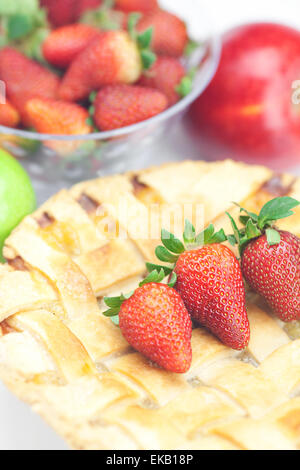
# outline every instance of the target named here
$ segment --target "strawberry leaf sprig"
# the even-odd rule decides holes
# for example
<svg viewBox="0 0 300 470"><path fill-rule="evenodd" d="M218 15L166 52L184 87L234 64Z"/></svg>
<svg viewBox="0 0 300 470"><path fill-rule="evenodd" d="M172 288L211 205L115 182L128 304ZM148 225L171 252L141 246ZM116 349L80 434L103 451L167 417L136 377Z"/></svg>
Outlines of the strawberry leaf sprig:
<svg viewBox="0 0 300 470"><path fill-rule="evenodd" d="M39 61L44 62L41 46L43 42L49 33L50 29L47 19L46 11L39 6L38 0L16 0L13 2L0 2L0 48L8 45L12 46L29 57Z"/></svg>
<svg viewBox="0 0 300 470"><path fill-rule="evenodd" d="M79 19L79 22L85 24L101 29L103 31L117 30L121 29L124 14L120 11L115 10L113 9L115 1L111 0L104 0L98 8L89 9L84 12Z"/></svg>
<svg viewBox="0 0 300 470"><path fill-rule="evenodd" d="M141 17L141 13L131 13L128 18L128 31L131 37L137 44L140 51L141 58L144 70L149 70L155 62L157 57L155 53L151 49L152 40L153 36L153 26L140 33L137 31L136 27Z"/></svg>
<svg viewBox="0 0 300 470"><path fill-rule="evenodd" d="M197 234L194 226L190 221L186 220L183 235L183 241L180 240L167 230L162 229L161 236L162 245L157 246L155 252L157 258L161 261L168 263L168 266L163 266L150 263L145 263L150 274L152 270L163 270L165 275L166 276L172 274L172 279L175 286L176 279L176 275L173 270L178 259L181 254L190 249L196 248L198 246L224 242L228 239L223 229L216 232L212 223L204 230Z"/></svg>
<svg viewBox="0 0 300 470"><path fill-rule="evenodd" d="M90 105L88 109L89 113L89 117L86 119L86 123L90 126L91 126L93 132L99 132L99 130L96 125L94 120L95 108L94 103L96 99L97 93L96 91L92 91L89 96Z"/></svg>
<svg viewBox="0 0 300 470"><path fill-rule="evenodd" d="M120 296L114 297L104 297L104 302L108 308L107 310L103 312L103 316L110 317L114 324L119 325L119 317L118 319L120 309L124 301L128 300L134 293L134 291L132 291L124 295L123 292ZM160 269L153 269L148 276L139 283L139 288L146 284L153 283L161 283L167 275L163 267ZM176 277L175 272L168 281L168 286L173 288L176 282ZM167 273L170 274L171 270Z"/></svg>
<svg viewBox="0 0 300 470"><path fill-rule="evenodd" d="M269 245L270 246L276 245L280 243L280 234L274 224L277 220L286 218L292 215L293 213L292 209L298 206L300 202L293 198L287 196L275 198L267 202L263 207L258 215L245 209L237 204L236 204L240 209L240 215L239 219L242 225L242 228L238 228L236 223L232 216L227 211L226 213L230 220L233 230L233 234L227 236L228 241L230 242L232 246L238 245L240 255L242 254L245 248L250 241L265 234Z"/></svg>
<svg viewBox="0 0 300 470"><path fill-rule="evenodd" d="M175 89L179 96L183 98L190 94L193 88L193 85L195 77L197 72L197 68L193 66L188 72L182 79Z"/></svg>

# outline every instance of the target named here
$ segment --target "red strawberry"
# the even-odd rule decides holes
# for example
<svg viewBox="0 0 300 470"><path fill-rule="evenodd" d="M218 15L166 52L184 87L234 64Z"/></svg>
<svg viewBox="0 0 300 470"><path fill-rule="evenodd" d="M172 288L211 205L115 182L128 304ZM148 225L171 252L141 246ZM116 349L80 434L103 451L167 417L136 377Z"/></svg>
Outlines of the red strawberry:
<svg viewBox="0 0 300 470"><path fill-rule="evenodd" d="M176 58L166 56L162 56L157 58L156 62L154 64L149 70L145 71L140 80L139 85L145 86L150 88L154 88L159 90L167 96L169 107L180 100L183 95L180 91L180 86L185 76L186 78L186 71L180 61Z"/></svg>
<svg viewBox="0 0 300 470"><path fill-rule="evenodd" d="M31 126L31 123L26 111L26 102L33 97L40 97L50 99L56 99L58 89L59 79L55 74L36 62L28 58L13 48L5 47L0 52L0 79L4 81L6 85L7 95L11 103L20 113L23 124Z"/></svg>
<svg viewBox="0 0 300 470"><path fill-rule="evenodd" d="M158 9L158 4L157 0L116 0L115 3L115 8L123 11L127 13L136 12L149 13L157 9Z"/></svg>
<svg viewBox="0 0 300 470"><path fill-rule="evenodd" d="M65 75L60 86L59 95L62 100L71 101L76 101L87 97L91 91L96 90L106 85L121 83L133 83L139 79L142 69L140 53L136 44L125 31L109 31L104 33L98 38L94 39L74 60Z"/></svg>
<svg viewBox="0 0 300 470"><path fill-rule="evenodd" d="M56 0L41 0L41 6L47 10L48 14L48 18L52 25L56 27L62 26L64 25L73 23L76 19L76 12L78 0L64 0L60 1Z"/></svg>
<svg viewBox="0 0 300 470"><path fill-rule="evenodd" d="M245 294L242 276L238 261L230 249L220 244L213 244L181 254L176 264L175 271L177 278L176 288L182 297L189 311L194 319L211 330L226 345L234 349L243 349L247 346L249 339L249 326L245 303Z"/></svg>
<svg viewBox="0 0 300 470"><path fill-rule="evenodd" d="M300 239L291 233L278 230L272 226L275 220L287 217L292 214L291 209L299 205L298 201L289 197L279 197L268 202L262 209L259 216L244 210L246 215L241 217L241 221L245 224L245 228L238 230L235 221L231 218L234 230L233 241L238 243L240 248L242 272L250 287L265 299L279 318L283 321L287 322L300 319Z"/></svg>
<svg viewBox="0 0 300 470"><path fill-rule="evenodd" d="M119 324L122 334L132 347L166 370L177 373L184 373L189 370L192 358L191 342L192 326L190 317L179 294L172 288L165 284L152 282L141 285L127 300L124 296L104 300L111 309L103 313L110 316L119 314Z"/></svg>
<svg viewBox="0 0 300 470"><path fill-rule="evenodd" d="M92 27L84 24L73 24L71 25L63 26L52 31L43 44L43 55L48 62L54 66L64 68L68 67L78 54L84 50L90 42L101 34L98 29Z"/></svg>
<svg viewBox="0 0 300 470"><path fill-rule="evenodd" d="M85 134L90 131L90 127L86 123L86 119L90 116L87 110L77 104L59 101L42 99L40 98L34 98L29 100L26 106L28 112L35 127L40 133L55 134L63 134L67 135L76 134Z"/></svg>
<svg viewBox="0 0 300 470"><path fill-rule="evenodd" d="M5 104L0 104L0 125L1 125L9 127L15 127L19 124L20 118L18 111L17 111L7 100Z"/></svg>
<svg viewBox="0 0 300 470"><path fill-rule="evenodd" d="M127 85L117 85L105 87L97 94L94 104L95 111L94 114L94 120L99 129L106 131L128 126L150 118L158 114L167 108L167 98L160 92L154 89Z"/></svg>
<svg viewBox="0 0 300 470"><path fill-rule="evenodd" d="M77 104L59 101L42 99L38 98L33 98L27 102L26 109L29 117L32 124L39 133L62 135L82 135L90 133L92 129L87 123L89 115L88 111ZM59 151L70 151L76 149L80 142L81 141L48 141L47 145Z"/></svg>
<svg viewBox="0 0 300 470"><path fill-rule="evenodd" d="M41 6L46 8L48 14L48 18L51 24L56 27L60 27L66 25L74 23L79 20L80 16L88 10L95 9L102 5L102 0L61 0L63 1L55 0L41 0Z"/></svg>
<svg viewBox="0 0 300 470"><path fill-rule="evenodd" d="M167 55L177 57L181 57L184 53L185 48L188 42L188 35L185 23L175 15L163 10L158 10L141 18L137 27L138 31L143 32L152 26L154 29L152 47L155 52L160 55Z"/></svg>
<svg viewBox="0 0 300 470"><path fill-rule="evenodd" d="M175 288L181 296L192 318L207 328L226 345L231 348L239 350L244 349L249 342L250 332L245 300L245 292L242 275L239 263L231 250L220 242L225 241L226 237L223 230L215 234L212 224L201 234L196 237L194 228L187 223L184 235L184 241L194 247L203 242L207 243L200 247L186 250L184 244L167 231L162 230L162 239L164 246L157 247L156 254L160 260L174 263L174 272L177 277ZM166 274L170 273L171 268L163 268Z"/></svg>

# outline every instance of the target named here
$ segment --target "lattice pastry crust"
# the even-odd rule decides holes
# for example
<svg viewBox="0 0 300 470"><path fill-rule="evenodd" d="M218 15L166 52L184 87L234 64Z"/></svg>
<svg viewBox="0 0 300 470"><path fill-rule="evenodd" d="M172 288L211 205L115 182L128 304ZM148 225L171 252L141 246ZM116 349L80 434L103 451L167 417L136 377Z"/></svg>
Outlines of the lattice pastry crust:
<svg viewBox="0 0 300 470"><path fill-rule="evenodd" d="M300 199L300 180L288 175L275 175L267 168L236 163L229 161L214 163L185 161L128 174L108 177L82 183L53 197L36 212L24 220L8 239L4 251L8 263L0 267L0 377L17 396L26 401L75 449L298 449L300 445L300 328L297 323L286 325L277 320L256 296L248 292L248 311L251 328L251 339L248 349L241 353L227 348L203 328L194 328L192 337L193 355L192 367L187 374L177 375L162 370L130 348L115 325L101 314L104 295L113 295L132 290L145 275L145 260L155 261L154 248L159 241L145 239L141 230L156 222L159 226L173 204L204 207L204 225L212 221L217 226L229 229L225 211L235 214L237 209L231 201L235 201L257 212L266 201L277 195L287 194ZM289 229L300 237L300 210L296 209L294 216L278 223L279 227ZM155 222L146 217L151 206L161 208ZM125 203L130 209L130 214L114 209ZM110 232L110 227L116 228L121 235L117 240Z"/></svg>

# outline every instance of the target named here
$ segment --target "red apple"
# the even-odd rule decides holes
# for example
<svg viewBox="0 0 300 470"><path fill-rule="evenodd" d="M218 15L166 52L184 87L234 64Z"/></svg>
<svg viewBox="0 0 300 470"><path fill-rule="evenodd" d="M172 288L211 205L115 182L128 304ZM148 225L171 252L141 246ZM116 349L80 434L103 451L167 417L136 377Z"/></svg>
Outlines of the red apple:
<svg viewBox="0 0 300 470"><path fill-rule="evenodd" d="M267 23L258 23L238 27L225 34L223 38L223 48L218 69L210 85L190 109L189 118L192 122L192 128L198 137L202 154L213 159L229 157L250 162L268 164L278 170L300 165L300 105L293 104L292 97L297 98L296 93L292 86L295 81L300 79L300 32L287 26Z"/></svg>

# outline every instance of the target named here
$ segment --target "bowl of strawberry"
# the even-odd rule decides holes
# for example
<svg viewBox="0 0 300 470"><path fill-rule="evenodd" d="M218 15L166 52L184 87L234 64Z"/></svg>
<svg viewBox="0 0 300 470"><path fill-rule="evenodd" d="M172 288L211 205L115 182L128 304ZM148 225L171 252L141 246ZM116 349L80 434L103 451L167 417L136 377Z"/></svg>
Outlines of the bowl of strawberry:
<svg viewBox="0 0 300 470"><path fill-rule="evenodd" d="M0 6L0 92L0 145L23 160L30 173L46 180L63 177L72 180L128 168L130 160L142 155L180 119L195 99L199 97L211 80L219 63L220 39L213 34L209 21L192 0L188 0L177 11L171 1L145 0L64 0L60 2L53 0L17 0L13 6Z"/></svg>

